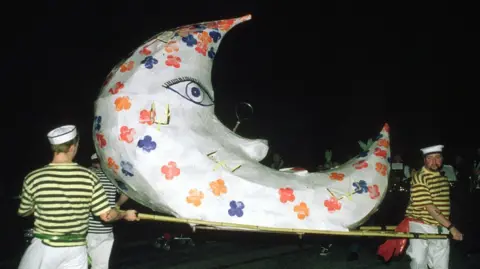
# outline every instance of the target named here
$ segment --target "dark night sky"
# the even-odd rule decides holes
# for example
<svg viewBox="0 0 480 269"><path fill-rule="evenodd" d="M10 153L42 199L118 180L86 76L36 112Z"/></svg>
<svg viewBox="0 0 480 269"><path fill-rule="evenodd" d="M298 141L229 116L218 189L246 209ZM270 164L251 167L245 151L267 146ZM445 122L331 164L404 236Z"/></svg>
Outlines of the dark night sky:
<svg viewBox="0 0 480 269"><path fill-rule="evenodd" d="M26 17L25 24L3 17L3 22L14 41L4 45L2 75L3 92L9 94L8 99L4 97L3 115L10 115L4 128L4 154L15 168L10 170L7 186L17 191L26 172L48 162L51 157L45 133L61 124L76 124L81 130L80 163L87 164L93 149L91 131L94 101L100 86L112 67L135 48L160 31L187 24L253 14L253 20L236 27L223 40L214 65L213 82L216 92L216 113L226 125L233 127L235 123L234 107L237 102L248 101L255 107L255 118L240 127L239 133L246 136L268 138L273 149L283 155L288 164L310 167L322 162L324 149L333 148L334 156L343 161L347 155L358 153L357 140L376 136L385 122L389 122L392 133L392 151L415 155L420 147L440 142L446 144L448 153L460 149L473 151L476 146L478 116L475 97L478 86L478 33L468 7L457 8L440 4L426 7L371 5L349 2L313 7L320 2L294 1L279 2L247 0L232 4L221 1L164 1L96 1L45 1L38 4L38 10L11 9L13 13L20 12Z"/></svg>

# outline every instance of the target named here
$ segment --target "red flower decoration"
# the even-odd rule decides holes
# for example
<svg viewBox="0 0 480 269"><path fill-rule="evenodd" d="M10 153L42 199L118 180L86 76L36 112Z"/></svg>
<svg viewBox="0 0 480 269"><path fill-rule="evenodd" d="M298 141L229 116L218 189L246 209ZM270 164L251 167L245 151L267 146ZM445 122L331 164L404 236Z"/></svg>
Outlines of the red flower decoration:
<svg viewBox="0 0 480 269"><path fill-rule="evenodd" d="M295 197L293 189L289 188L280 188L278 192L280 196L280 201L283 203L285 203L289 201L292 202L295 200Z"/></svg>
<svg viewBox="0 0 480 269"><path fill-rule="evenodd" d="M176 163L172 161L171 161L166 165L162 166L161 171L165 176L165 179L170 180L171 180L175 177L180 175L180 169L178 168Z"/></svg>
<svg viewBox="0 0 480 269"><path fill-rule="evenodd" d="M339 200L334 197L332 197L329 199L324 201L324 206L327 207L328 211L331 213L332 213L341 209L342 205Z"/></svg>
<svg viewBox="0 0 480 269"><path fill-rule="evenodd" d="M380 195L379 189L378 185L374 184L376 185L368 186L368 189L369 195L371 199L375 199L379 197Z"/></svg>

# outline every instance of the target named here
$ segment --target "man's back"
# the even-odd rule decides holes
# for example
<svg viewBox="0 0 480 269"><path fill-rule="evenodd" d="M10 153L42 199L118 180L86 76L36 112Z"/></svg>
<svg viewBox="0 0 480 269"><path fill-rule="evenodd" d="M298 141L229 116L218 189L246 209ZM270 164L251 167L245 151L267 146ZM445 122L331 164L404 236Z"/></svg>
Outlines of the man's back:
<svg viewBox="0 0 480 269"><path fill-rule="evenodd" d="M32 172L26 177L23 187L21 204L18 213L22 215L34 208L34 213L35 217L34 228L35 233L49 235L86 235L88 228L88 218L91 209L93 213L99 214L109 208L108 203L103 189L94 173L79 165L74 163L68 163L64 164L50 164ZM80 237L80 239L71 241L63 239L54 240L50 239L44 239L43 242L48 245L57 247L70 246L80 246L86 243L84 238Z"/></svg>

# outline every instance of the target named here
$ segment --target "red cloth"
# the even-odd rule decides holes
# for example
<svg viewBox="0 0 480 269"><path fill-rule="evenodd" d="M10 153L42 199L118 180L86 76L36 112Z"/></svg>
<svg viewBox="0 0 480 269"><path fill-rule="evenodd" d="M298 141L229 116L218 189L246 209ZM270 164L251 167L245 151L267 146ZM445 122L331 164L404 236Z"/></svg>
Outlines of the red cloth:
<svg viewBox="0 0 480 269"><path fill-rule="evenodd" d="M380 245L377 251L377 255L381 256L386 262L390 260L393 256L398 256L402 254L405 250L407 243L407 238L402 238L400 239L391 239L387 240L384 244ZM409 221L422 222L420 221L409 218L406 218L396 227L395 232L399 232L408 233L409 231Z"/></svg>

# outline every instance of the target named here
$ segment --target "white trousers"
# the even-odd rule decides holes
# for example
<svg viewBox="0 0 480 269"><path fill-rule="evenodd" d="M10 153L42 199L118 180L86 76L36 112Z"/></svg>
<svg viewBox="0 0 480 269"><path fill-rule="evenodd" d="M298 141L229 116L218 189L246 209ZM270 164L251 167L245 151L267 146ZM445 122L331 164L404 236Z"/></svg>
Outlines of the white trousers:
<svg viewBox="0 0 480 269"><path fill-rule="evenodd" d="M68 247L51 247L42 243L40 239L33 238L31 243L25 252L20 262L19 269L87 269L88 266L86 246Z"/></svg>
<svg viewBox="0 0 480 269"><path fill-rule="evenodd" d="M449 239L410 239L409 246L406 252L411 258L410 269L449 269L449 262L450 248ZM438 234L438 228L434 226L415 222L409 221L409 228L411 233L421 233ZM442 233L447 234L449 233L447 229L442 228Z"/></svg>
<svg viewBox="0 0 480 269"><path fill-rule="evenodd" d="M101 234L89 233L87 236L87 248L88 254L91 259L91 269L108 269L109 265L109 261L114 241L114 237L113 232L105 234Z"/></svg>

